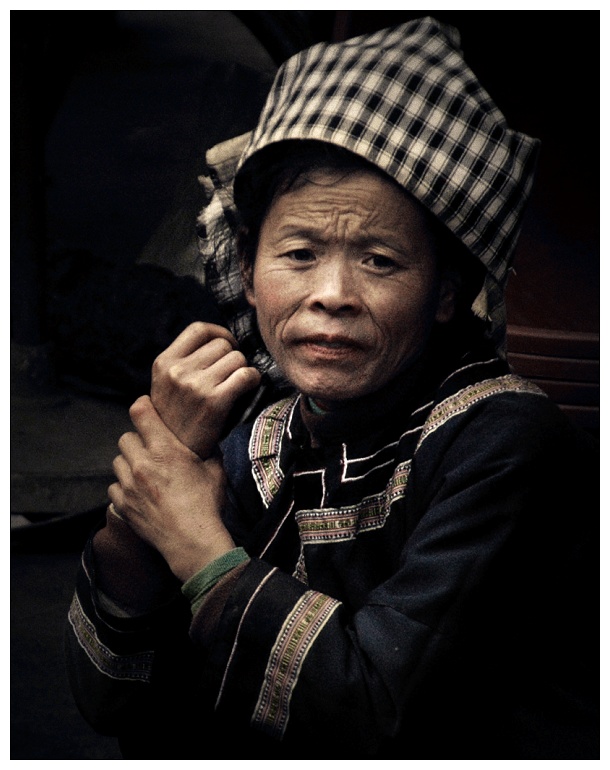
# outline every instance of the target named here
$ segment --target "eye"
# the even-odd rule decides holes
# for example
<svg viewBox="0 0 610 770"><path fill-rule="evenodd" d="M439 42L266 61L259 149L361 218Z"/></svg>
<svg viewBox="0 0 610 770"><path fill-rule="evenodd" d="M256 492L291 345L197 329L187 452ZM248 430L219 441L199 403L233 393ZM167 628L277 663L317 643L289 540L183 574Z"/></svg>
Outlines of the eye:
<svg viewBox="0 0 610 770"><path fill-rule="evenodd" d="M284 253L284 257L289 259L292 261L300 263L305 263L313 261L316 258L312 250L306 249L294 249L294 250Z"/></svg>
<svg viewBox="0 0 610 770"><path fill-rule="evenodd" d="M367 260L367 264L378 270L389 271L398 268L398 261L391 257L379 254L372 254Z"/></svg>

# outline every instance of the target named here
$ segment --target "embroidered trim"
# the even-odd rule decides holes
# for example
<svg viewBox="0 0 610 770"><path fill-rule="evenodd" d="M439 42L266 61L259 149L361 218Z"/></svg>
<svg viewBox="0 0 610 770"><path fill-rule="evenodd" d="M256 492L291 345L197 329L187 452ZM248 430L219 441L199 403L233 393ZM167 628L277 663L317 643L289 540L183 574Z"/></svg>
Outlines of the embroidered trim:
<svg viewBox="0 0 610 770"><path fill-rule="evenodd" d="M405 495L412 460L406 460L397 466L383 491L365 498L356 504L339 508L325 508L301 510L295 513L303 545L346 541L354 538L360 533L382 528L390 512L391 505ZM284 427L298 399L292 397L278 403L263 412L255 424L251 441L250 448L254 476L263 501L267 507L277 492L284 477L280 464L279 451ZM487 379L468 386L448 397L434 407L423 425L409 430L402 436L422 430L414 454L426 438L455 416L465 411L478 402L504 392L527 393L546 397L545 393L534 384L517 375L509 374ZM351 477L347 475L347 466L356 466L359 462L380 456L381 452L395 446L393 442L366 458L353 458L348 460L344 449L342 482L359 480L380 466L368 470L363 475ZM299 575L304 574L303 570L299 570Z"/></svg>
<svg viewBox="0 0 610 770"><path fill-rule="evenodd" d="M510 392L528 393L545 397L547 396L539 387L518 375L509 374L489 379L468 386L448 397L433 408L426 422L415 451L419 448L426 438L453 417L465 411L478 402L500 393Z"/></svg>
<svg viewBox="0 0 610 770"><path fill-rule="evenodd" d="M249 446L249 453L252 464L252 472L257 488L265 506L268 507L281 485L284 475L279 463L280 448L286 420L296 404L296 397L290 397L272 405L262 412L254 424Z"/></svg>
<svg viewBox="0 0 610 770"><path fill-rule="evenodd" d="M384 526L392 504L404 496L412 462L409 460L397 465L383 492L364 498L360 503L336 509L300 510L295 515L299 529L301 540L304 545L343 541L353 539L362 532L379 529Z"/></svg>
<svg viewBox="0 0 610 770"><path fill-rule="evenodd" d="M78 599L75 594L70 608L68 618L80 645L91 661L100 672L114 679L149 682L151 677L153 659L154 655L152 651L147 651L130 655L117 655L108 648L102 644L96 633L95 628L84 612Z"/></svg>
<svg viewBox="0 0 610 770"><path fill-rule="evenodd" d="M261 690L251 721L255 725L276 739L282 738L288 724L291 698L304 661L314 642L340 603L324 594L308 590L298 601L286 619L277 637L269 658Z"/></svg>

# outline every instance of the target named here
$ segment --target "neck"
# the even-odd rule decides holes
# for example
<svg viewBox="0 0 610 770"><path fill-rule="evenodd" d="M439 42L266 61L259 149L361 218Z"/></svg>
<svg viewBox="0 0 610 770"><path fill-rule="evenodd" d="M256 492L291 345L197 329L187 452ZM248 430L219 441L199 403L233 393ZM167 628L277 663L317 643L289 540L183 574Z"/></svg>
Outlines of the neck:
<svg viewBox="0 0 610 770"><path fill-rule="evenodd" d="M314 399L308 396L304 396L308 407L312 413L319 415L323 415L330 411L332 411L332 407L326 402L321 402Z"/></svg>

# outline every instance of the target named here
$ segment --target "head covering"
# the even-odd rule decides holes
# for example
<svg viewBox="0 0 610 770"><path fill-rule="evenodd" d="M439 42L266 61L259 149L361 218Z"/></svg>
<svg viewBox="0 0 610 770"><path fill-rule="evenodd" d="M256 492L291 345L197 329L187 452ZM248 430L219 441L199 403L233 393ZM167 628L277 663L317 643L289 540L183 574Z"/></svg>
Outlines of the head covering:
<svg viewBox="0 0 610 770"><path fill-rule="evenodd" d="M498 351L503 352L505 329L504 289L531 186L539 141L509 128L504 117L463 59L458 31L429 17L339 43L321 43L292 57L280 67L255 130L246 138L235 181L236 197L252 165L251 159L266 147L287 140L316 140L338 145L366 159L385 172L433 213L486 268L485 284L472 309L485 319Z"/></svg>

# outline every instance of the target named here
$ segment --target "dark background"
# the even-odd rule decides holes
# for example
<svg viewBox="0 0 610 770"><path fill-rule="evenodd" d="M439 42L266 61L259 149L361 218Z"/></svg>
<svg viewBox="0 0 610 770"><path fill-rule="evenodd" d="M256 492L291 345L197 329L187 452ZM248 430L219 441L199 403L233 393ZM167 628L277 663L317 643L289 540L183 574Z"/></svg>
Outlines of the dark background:
<svg viewBox="0 0 610 770"><path fill-rule="evenodd" d="M595 336L599 333L599 17L597 11L413 11L11 11L11 336L12 512L17 523L11 535L11 759L120 759L113 740L95 735L77 714L64 677L61 638L80 550L91 524L100 514L111 461L129 402L144 390L153 356L188 322L205 314L208 297L191 275L195 219L205 200L196 177L203 171L205 149L253 127L276 67L291 54L319 40L340 39L430 14L459 27L465 58L514 127L542 140L539 170L507 294L510 324Z"/></svg>

